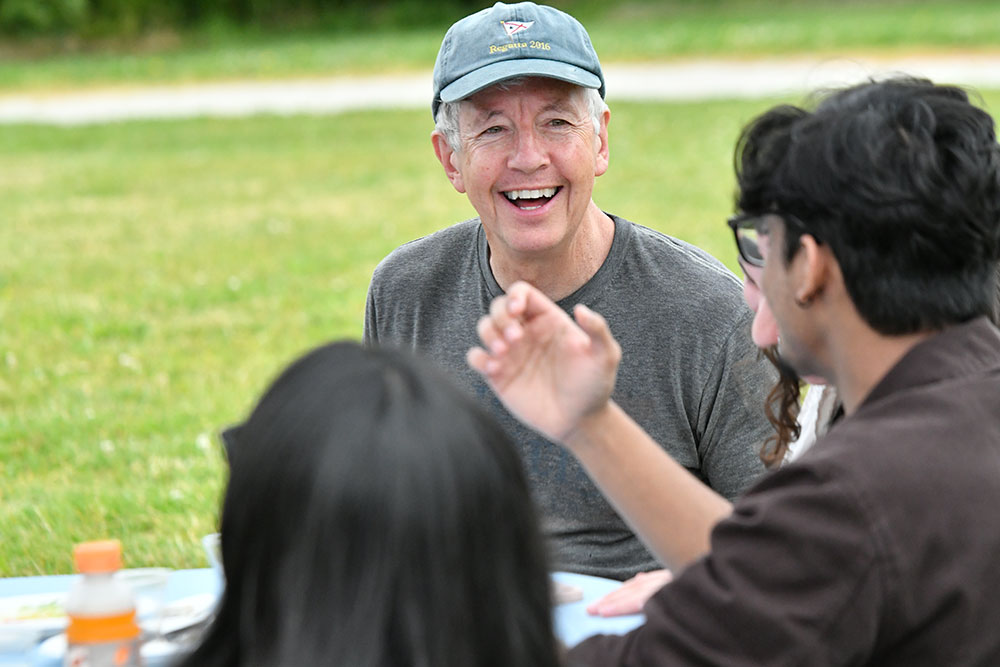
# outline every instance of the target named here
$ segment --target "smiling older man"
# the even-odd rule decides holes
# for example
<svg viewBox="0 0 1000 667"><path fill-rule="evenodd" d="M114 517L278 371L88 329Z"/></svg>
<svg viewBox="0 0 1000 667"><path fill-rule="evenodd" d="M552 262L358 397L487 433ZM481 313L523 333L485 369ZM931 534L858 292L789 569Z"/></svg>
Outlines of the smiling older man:
<svg viewBox="0 0 1000 667"><path fill-rule="evenodd" d="M432 147L454 189L466 195L479 216L399 247L376 268L369 291L365 327L366 343L411 346L446 367L501 420L520 448L553 550L553 568L622 579L660 565L597 490L571 454L514 420L465 361L464 351L477 342L476 321L514 281L527 280L566 310L581 302L605 314L625 352L614 397L681 464L722 495L733 499L763 471L757 452L771 430L762 410L766 393L773 383L773 369L759 357L747 334L752 315L743 302L740 282L714 258L693 246L602 211L592 199L593 183L609 168L608 111L602 69L584 27L572 17L555 9L526 2L512 5L498 4L456 22L443 39L434 72Z"/></svg>

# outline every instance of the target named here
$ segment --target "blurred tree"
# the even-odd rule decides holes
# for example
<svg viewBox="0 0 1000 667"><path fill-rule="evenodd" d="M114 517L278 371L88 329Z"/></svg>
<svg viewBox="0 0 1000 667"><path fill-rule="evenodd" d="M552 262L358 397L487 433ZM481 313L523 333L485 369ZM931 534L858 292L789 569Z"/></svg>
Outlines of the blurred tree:
<svg viewBox="0 0 1000 667"><path fill-rule="evenodd" d="M228 23L239 26L275 27L313 25L326 29L394 26L422 26L446 24L471 12L490 5L492 0L0 0L0 34L23 36L72 36L85 39L96 37L133 37L155 29L170 28L184 29L212 23ZM568 1L548 0L560 7Z"/></svg>
<svg viewBox="0 0 1000 667"><path fill-rule="evenodd" d="M0 0L0 31L8 34L23 35L60 34L75 32L85 25L88 15L88 0Z"/></svg>

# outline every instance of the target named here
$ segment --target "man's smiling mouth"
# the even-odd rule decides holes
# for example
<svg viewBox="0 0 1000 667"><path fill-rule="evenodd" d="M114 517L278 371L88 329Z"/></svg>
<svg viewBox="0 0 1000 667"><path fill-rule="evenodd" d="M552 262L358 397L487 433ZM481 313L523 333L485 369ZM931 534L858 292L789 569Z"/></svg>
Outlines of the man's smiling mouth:
<svg viewBox="0 0 1000 667"><path fill-rule="evenodd" d="M540 208L546 204L562 187L555 187L538 189L518 190L505 191L502 194L517 207L525 211L531 211Z"/></svg>

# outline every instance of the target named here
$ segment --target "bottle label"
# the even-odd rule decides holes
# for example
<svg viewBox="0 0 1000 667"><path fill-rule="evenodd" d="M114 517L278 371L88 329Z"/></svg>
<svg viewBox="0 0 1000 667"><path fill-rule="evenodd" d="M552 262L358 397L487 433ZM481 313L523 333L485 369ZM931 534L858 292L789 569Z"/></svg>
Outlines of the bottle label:
<svg viewBox="0 0 1000 667"><path fill-rule="evenodd" d="M69 624L66 632L68 643L92 643L131 639L138 637L140 633L140 629L135 620L135 610L127 613L109 616L92 617L69 614Z"/></svg>
<svg viewBox="0 0 1000 667"><path fill-rule="evenodd" d="M64 663L64 667L137 667L141 665L139 646L140 629L135 620L135 612L131 611L124 614L98 617L81 616L70 614L66 633L68 646Z"/></svg>

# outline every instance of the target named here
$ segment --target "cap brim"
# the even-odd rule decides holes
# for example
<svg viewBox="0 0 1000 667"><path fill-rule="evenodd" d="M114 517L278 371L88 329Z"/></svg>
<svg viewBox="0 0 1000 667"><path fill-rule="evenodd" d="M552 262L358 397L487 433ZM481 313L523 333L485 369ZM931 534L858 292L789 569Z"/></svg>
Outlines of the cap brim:
<svg viewBox="0 0 1000 667"><path fill-rule="evenodd" d="M523 76L550 78L564 81L588 88L598 89L602 87L600 78L587 70L562 62L535 58L527 58L515 60L506 60L482 67L454 81L440 91L441 102L452 102L464 99L477 92L502 81Z"/></svg>

